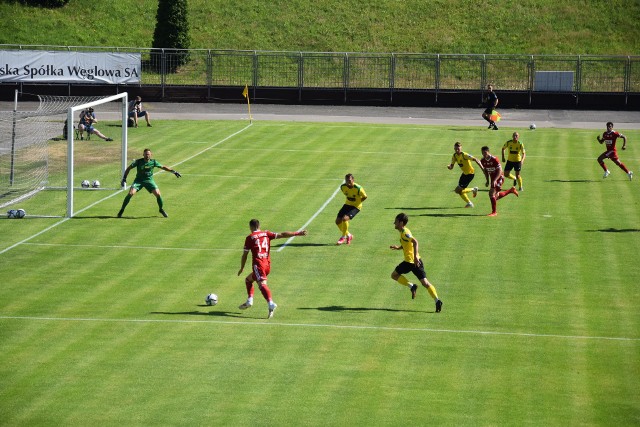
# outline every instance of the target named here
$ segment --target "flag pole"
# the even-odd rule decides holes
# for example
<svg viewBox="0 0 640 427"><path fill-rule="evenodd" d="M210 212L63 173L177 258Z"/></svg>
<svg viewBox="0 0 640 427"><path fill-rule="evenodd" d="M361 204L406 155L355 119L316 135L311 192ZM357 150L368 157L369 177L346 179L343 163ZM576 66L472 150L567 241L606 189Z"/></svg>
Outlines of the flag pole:
<svg viewBox="0 0 640 427"><path fill-rule="evenodd" d="M248 85L245 85L245 87L242 93L242 95L246 98L248 107L248 112L250 121L250 125L252 122L252 118L250 106L250 100L249 96Z"/></svg>

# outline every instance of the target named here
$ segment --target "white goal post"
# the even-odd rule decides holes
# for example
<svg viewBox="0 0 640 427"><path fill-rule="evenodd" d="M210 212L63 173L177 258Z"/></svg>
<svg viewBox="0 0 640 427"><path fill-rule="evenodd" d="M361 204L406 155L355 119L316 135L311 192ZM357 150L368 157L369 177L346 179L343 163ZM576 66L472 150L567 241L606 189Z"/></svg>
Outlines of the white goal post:
<svg viewBox="0 0 640 427"><path fill-rule="evenodd" d="M67 204L66 217L73 217L74 213L73 203L74 199L74 132L72 128L74 121L74 117L80 111L103 104L119 100L121 101L121 123L122 127L121 144L121 172L120 176L122 176L127 167L127 150L128 142L127 137L128 131L127 127L128 117L128 93L124 92L119 94L103 98L99 100L75 106L69 107L67 113L67 122L69 125L69 129L67 133Z"/></svg>

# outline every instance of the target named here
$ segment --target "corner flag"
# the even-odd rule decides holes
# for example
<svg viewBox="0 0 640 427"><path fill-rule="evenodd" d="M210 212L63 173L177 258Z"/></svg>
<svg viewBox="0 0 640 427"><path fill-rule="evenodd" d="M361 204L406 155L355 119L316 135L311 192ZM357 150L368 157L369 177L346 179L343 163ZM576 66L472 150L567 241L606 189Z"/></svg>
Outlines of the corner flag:
<svg viewBox="0 0 640 427"><path fill-rule="evenodd" d="M249 118L250 120L250 124L252 121L252 119L250 107L250 101L249 96L248 85L245 85L242 95L247 101Z"/></svg>

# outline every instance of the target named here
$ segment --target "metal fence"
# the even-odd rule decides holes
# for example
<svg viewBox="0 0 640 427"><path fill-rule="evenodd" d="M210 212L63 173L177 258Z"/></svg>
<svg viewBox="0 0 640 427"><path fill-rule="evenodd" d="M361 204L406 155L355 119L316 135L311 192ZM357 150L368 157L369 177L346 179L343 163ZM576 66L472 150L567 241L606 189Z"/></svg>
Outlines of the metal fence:
<svg viewBox="0 0 640 427"><path fill-rule="evenodd" d="M621 94L640 93L640 56L552 55L413 54L403 53L345 53L214 50L198 49L180 50L104 47L0 45L0 49L134 52L142 54L142 68L141 85L189 87L238 86L295 88L415 90L482 90L489 82L502 91L550 91L536 83L536 72L570 72L571 78L570 93L616 93Z"/></svg>

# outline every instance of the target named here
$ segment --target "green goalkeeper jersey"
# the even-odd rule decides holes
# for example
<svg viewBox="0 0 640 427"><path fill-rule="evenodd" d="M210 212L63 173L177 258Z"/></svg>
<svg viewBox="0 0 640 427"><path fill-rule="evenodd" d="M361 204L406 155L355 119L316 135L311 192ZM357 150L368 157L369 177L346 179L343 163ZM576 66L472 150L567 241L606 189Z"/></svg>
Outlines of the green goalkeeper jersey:
<svg viewBox="0 0 640 427"><path fill-rule="evenodd" d="M136 168L136 176L135 181L141 182L146 181L153 181L154 168L161 168L164 166L154 159L147 160L146 162L144 158L140 158L131 163L131 168Z"/></svg>

